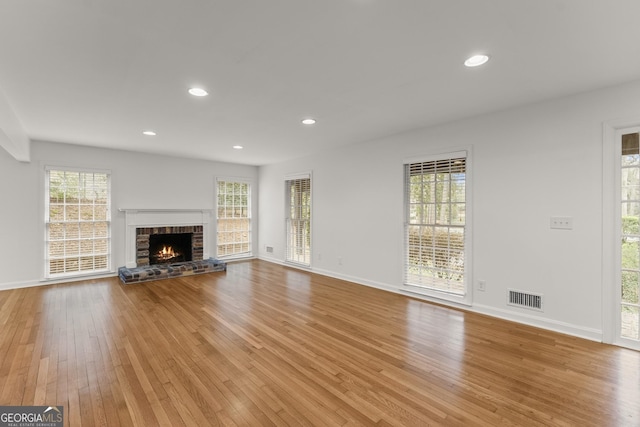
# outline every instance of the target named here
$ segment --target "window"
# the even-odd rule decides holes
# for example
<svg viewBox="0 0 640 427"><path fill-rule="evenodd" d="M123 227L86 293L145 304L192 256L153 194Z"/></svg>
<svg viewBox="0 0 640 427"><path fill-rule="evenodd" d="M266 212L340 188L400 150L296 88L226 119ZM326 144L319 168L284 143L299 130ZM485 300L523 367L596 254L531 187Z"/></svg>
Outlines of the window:
<svg viewBox="0 0 640 427"><path fill-rule="evenodd" d="M250 184L246 182L235 181L219 179L217 182L217 254L218 258L241 257L251 256L252 252L251 219L250 200Z"/></svg>
<svg viewBox="0 0 640 427"><path fill-rule="evenodd" d="M621 195L620 218L622 227L621 244L621 271L619 288L620 292L619 335L622 339L635 341L635 348L640 340L640 231L639 227L640 211L640 132L622 134L621 139L622 144L620 169L621 175Z"/></svg>
<svg viewBox="0 0 640 427"><path fill-rule="evenodd" d="M466 152L458 152L425 161L405 163L405 201L406 199L404 283L414 290L465 298L467 292L465 252L466 247L467 199L466 195L467 159Z"/></svg>
<svg viewBox="0 0 640 427"><path fill-rule="evenodd" d="M110 174L105 172L95 172L52 169L46 168L46 191L45 226L46 230L45 277L50 278L61 277L110 271L111 265L110 208Z"/></svg>
<svg viewBox="0 0 640 427"><path fill-rule="evenodd" d="M286 219L286 261L307 266L310 266L311 260L311 179L310 174L305 174L300 176L292 177L286 179L286 211L288 216Z"/></svg>

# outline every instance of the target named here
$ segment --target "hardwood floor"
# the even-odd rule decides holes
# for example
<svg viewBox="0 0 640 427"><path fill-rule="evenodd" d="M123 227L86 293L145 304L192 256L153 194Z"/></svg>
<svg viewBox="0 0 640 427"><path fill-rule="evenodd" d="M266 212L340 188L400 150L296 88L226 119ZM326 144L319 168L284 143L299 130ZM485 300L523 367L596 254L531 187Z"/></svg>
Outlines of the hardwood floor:
<svg viewBox="0 0 640 427"><path fill-rule="evenodd" d="M640 353L431 304L326 277L255 260L230 264L229 271L125 286L114 278L0 292L0 405L64 405L65 424L73 426L237 425L242 426L293 425L339 426L346 425L524 425L595 426L640 425Z"/></svg>

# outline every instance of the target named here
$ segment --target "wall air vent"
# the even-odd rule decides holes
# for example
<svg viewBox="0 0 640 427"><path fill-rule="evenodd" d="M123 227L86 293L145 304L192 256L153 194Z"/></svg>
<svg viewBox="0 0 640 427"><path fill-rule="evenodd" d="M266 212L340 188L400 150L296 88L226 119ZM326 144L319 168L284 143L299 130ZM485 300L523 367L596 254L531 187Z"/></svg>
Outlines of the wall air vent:
<svg viewBox="0 0 640 427"><path fill-rule="evenodd" d="M543 296L536 294L509 289L507 295L507 304L509 305L521 307L535 310L539 311L543 311Z"/></svg>

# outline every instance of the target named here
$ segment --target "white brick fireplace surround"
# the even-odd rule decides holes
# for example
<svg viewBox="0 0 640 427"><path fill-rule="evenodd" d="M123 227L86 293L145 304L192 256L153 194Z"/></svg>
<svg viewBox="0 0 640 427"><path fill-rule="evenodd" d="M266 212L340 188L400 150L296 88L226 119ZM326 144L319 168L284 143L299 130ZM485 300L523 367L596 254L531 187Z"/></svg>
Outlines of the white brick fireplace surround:
<svg viewBox="0 0 640 427"><path fill-rule="evenodd" d="M212 211L205 209L120 209L120 211L125 213L125 259L127 268L133 268L137 266L136 240L136 229L141 228L166 227L203 226L203 258L208 260L210 249L210 227Z"/></svg>

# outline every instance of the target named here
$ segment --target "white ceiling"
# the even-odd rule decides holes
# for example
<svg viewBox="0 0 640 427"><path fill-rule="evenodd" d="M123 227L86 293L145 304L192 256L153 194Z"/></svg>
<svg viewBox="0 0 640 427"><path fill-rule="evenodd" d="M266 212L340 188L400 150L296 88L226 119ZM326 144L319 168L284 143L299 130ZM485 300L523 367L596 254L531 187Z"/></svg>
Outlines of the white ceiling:
<svg viewBox="0 0 640 427"><path fill-rule="evenodd" d="M44 140L258 165L281 161L344 145L524 104L640 79L640 0L135 0L2 0L0 7L0 88L31 140ZM465 58L482 51L492 58L484 67L469 69L462 65ZM203 86L211 95L198 99L187 94L190 86ZM317 118L316 126L304 126L299 121L307 116ZM157 137L143 136L142 130L155 129ZM235 144L244 145L245 150L233 150Z"/></svg>

